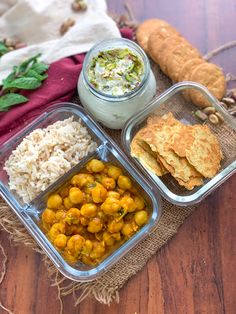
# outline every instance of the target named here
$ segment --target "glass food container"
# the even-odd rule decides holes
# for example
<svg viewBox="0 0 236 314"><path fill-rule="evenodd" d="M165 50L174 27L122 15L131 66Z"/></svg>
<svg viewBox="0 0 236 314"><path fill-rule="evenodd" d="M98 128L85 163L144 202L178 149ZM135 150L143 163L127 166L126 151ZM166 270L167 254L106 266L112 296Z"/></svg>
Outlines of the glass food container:
<svg viewBox="0 0 236 314"><path fill-rule="evenodd" d="M128 121L123 130L122 135L122 142L125 151L149 180L155 185L157 190L169 201L174 204L184 206L198 203L236 172L236 122L234 118L228 114L226 110L220 106L215 97L211 95L209 91L202 85L194 82L182 82L174 85L157 97L147 106ZM147 117L151 114L163 115L171 111L176 118L185 124L207 124L218 139L223 153L223 158L219 172L211 179L205 179L204 184L189 191L179 185L175 179L169 174L159 177L150 171L141 164L138 159L131 157L130 152L130 145L133 138L137 131L145 125ZM224 122L215 126L208 121L203 122L193 114L198 108L190 103L185 101L181 94L183 90L193 89L202 93L210 103L224 118Z"/></svg>
<svg viewBox="0 0 236 314"><path fill-rule="evenodd" d="M79 281L87 281L95 279L103 273L113 265L133 247L139 242L151 233L156 226L161 214L161 205L159 196L157 191L153 191L152 185L148 182L142 176L127 159L123 152L119 148L90 117L88 113L81 107L77 105L68 103L62 103L51 107L26 127L19 132L0 148L0 194L6 201L17 216L54 264L61 273L72 280ZM149 213L149 218L148 223L144 226L126 242L105 258L99 265L93 266L89 266L79 262L72 264L64 260L62 256L54 247L40 227L40 219L42 211L46 208L46 203L48 196L55 191L72 177L76 173L92 158L98 158L102 160L111 162L120 166L129 177L136 183L135 185L144 198L146 202ZM5 162L14 149L19 145L23 138L37 128L44 128L60 120L66 119L73 116L75 121L81 120L81 123L86 126L93 139L97 144L97 148L95 152L90 154L83 158L80 162L38 195L35 199L28 203L24 203L18 195L9 189L7 173L3 169Z"/></svg>
<svg viewBox="0 0 236 314"><path fill-rule="evenodd" d="M153 73L150 67L149 61L144 51L136 44L130 40L117 38L115 39L104 41L93 47L86 55L83 65L83 69L78 82L78 91L80 98L82 104L91 114L95 119L111 129L122 129L126 121L140 109L144 107L156 94L156 81ZM88 75L88 71L92 60L102 51L112 50L111 49L121 48L122 49L127 48L140 58L144 66L144 74L140 84L133 90L122 95L114 96L100 91L93 86L89 80Z"/></svg>

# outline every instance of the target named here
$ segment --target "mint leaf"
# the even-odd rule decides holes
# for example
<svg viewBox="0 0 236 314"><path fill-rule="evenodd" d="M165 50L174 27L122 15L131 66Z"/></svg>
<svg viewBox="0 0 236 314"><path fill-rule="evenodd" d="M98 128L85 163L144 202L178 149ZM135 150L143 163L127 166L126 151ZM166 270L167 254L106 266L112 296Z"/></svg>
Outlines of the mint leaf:
<svg viewBox="0 0 236 314"><path fill-rule="evenodd" d="M33 77L21 77L8 81L10 80L4 81L3 82L3 89L15 88L28 90L32 90L37 88L41 86L41 81Z"/></svg>
<svg viewBox="0 0 236 314"><path fill-rule="evenodd" d="M11 106L23 103L28 101L28 98L20 94L14 93L9 93L0 97L0 111L7 111Z"/></svg>
<svg viewBox="0 0 236 314"><path fill-rule="evenodd" d="M2 82L3 86L3 89L8 88L6 86L10 83L15 79L15 74L14 73L10 73L5 79L4 78Z"/></svg>
<svg viewBox="0 0 236 314"><path fill-rule="evenodd" d="M16 93L18 89L28 90L32 90L36 89L42 85L42 81L46 79L49 76L44 72L50 67L42 62L38 62L38 57L41 55L39 54L35 56L26 60L18 66L13 66L12 72L3 80L3 84L2 91L4 91L3 96L0 96L0 111L4 111L8 110L11 106L22 103L23 103L29 100L22 95ZM1 49L5 51L0 41L0 57L1 55Z"/></svg>
<svg viewBox="0 0 236 314"><path fill-rule="evenodd" d="M34 70L32 70L32 66L27 72L25 75L28 77L33 77L39 80L40 81L41 81L45 80L48 76L47 74L41 75Z"/></svg>
<svg viewBox="0 0 236 314"><path fill-rule="evenodd" d="M27 70L30 67L37 62L37 60L41 55L42 54L38 54L34 56L33 57L26 60L20 64L17 68L16 72L17 76L19 74L24 74Z"/></svg>
<svg viewBox="0 0 236 314"><path fill-rule="evenodd" d="M31 70L33 70L37 72L39 74L41 74L48 70L49 66L41 62L36 62L38 63L34 63L31 67Z"/></svg>

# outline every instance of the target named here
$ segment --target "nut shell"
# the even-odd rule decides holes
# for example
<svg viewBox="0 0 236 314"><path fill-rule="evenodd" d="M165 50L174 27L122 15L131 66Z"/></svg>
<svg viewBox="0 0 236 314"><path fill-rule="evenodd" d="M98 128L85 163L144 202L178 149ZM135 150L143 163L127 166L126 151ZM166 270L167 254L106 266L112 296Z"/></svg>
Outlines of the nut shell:
<svg viewBox="0 0 236 314"><path fill-rule="evenodd" d="M216 125L219 124L219 119L216 114L210 114L209 116L209 120L212 124Z"/></svg>

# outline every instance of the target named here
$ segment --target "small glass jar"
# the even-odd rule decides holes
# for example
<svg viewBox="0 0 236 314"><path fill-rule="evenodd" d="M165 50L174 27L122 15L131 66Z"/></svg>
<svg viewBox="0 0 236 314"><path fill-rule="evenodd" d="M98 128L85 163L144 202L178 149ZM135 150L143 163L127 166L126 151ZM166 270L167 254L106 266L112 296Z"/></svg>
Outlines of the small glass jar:
<svg viewBox="0 0 236 314"><path fill-rule="evenodd" d="M139 110L145 106L156 94L156 80L150 66L149 60L143 50L136 44L132 41L125 39L117 38L114 39L103 41L92 48L87 54L85 58L82 71L78 83L78 91L81 102L85 108L89 111L94 118L105 126L114 129L122 129L127 120L135 114ZM122 49L127 48L138 56L143 63L144 69L144 73L140 84L134 89L122 95L109 95L95 88L90 82L88 78L88 69L93 58L97 56L99 52L118 48Z"/></svg>

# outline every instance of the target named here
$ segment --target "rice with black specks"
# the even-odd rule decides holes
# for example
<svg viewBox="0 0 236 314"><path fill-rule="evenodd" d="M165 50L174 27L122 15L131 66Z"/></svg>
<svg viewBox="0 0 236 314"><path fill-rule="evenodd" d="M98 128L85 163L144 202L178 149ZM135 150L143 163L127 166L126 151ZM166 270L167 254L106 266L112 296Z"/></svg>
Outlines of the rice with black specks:
<svg viewBox="0 0 236 314"><path fill-rule="evenodd" d="M73 121L73 117L60 121L58 121L51 125L45 128L35 130L25 137L12 153L9 158L5 163L5 169L9 177L9 185L10 189L15 191L22 198L25 203L32 201L36 196L68 171L79 162L82 158L86 156L97 148L97 144L92 139L88 132L87 128L81 124L81 121Z"/></svg>

